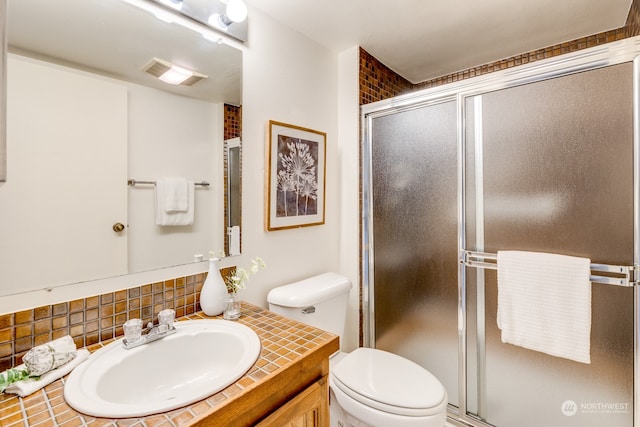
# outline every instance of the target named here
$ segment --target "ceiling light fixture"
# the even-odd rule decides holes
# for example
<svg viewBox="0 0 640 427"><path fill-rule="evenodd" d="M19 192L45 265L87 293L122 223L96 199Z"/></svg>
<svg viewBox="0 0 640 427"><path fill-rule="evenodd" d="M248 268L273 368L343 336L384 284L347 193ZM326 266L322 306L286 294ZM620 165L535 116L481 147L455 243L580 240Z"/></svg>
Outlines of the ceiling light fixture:
<svg viewBox="0 0 640 427"><path fill-rule="evenodd" d="M184 68L172 64L171 68L157 78L166 83L174 85L178 85L185 81L193 76L193 72Z"/></svg>
<svg viewBox="0 0 640 427"><path fill-rule="evenodd" d="M190 86L202 79L209 77L205 75L176 65L168 61L157 58L153 58L150 62L145 65L143 69L146 73L150 74L164 82L173 85L177 85Z"/></svg>
<svg viewBox="0 0 640 427"><path fill-rule="evenodd" d="M151 13L164 22L177 24L201 34L206 38L215 42L221 42L241 48L235 41L245 42L248 38L247 5L241 0L208 0L203 3L196 0L121 0ZM226 36L230 36L233 40Z"/></svg>
<svg viewBox="0 0 640 427"><path fill-rule="evenodd" d="M246 4L241 0L229 0L226 5L225 12L222 14L217 13L213 14L209 17L208 22L210 25L222 27L223 29L227 29L231 24L243 22L247 17L248 12Z"/></svg>

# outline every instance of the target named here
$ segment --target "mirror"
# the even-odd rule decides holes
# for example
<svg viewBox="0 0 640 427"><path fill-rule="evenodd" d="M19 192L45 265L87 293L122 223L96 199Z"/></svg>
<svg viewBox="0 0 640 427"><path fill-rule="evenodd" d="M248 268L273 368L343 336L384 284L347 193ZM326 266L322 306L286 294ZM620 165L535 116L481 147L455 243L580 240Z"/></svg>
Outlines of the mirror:
<svg viewBox="0 0 640 427"><path fill-rule="evenodd" d="M227 247L226 194L224 127L225 105L241 106L242 50L176 24L159 20L150 13L124 1L80 0L7 0L7 182L0 182L0 204L11 207L0 212L0 230L4 242L0 247L0 296L190 263L199 255ZM160 226L155 223L154 181L177 176L205 184L194 186L194 224L179 226ZM144 70L154 58L196 71L205 77L190 86L168 85ZM128 180L136 180L136 185L127 185Z"/></svg>

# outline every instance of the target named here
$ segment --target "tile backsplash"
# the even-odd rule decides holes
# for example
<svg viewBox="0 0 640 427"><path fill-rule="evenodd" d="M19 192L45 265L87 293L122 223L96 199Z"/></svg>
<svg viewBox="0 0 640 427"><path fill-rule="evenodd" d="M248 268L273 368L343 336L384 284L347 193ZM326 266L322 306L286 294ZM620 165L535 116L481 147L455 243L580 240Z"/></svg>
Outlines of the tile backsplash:
<svg viewBox="0 0 640 427"><path fill-rule="evenodd" d="M141 318L145 324L155 320L157 314L164 308L175 309L177 317L187 316L200 311L199 297L207 272L148 284L132 288L56 304L44 306L8 314L0 315L0 372L20 364L23 355L34 346L39 345L70 334L78 348L92 345L122 335L122 324L130 318ZM229 269L222 269L222 275L226 274Z"/></svg>

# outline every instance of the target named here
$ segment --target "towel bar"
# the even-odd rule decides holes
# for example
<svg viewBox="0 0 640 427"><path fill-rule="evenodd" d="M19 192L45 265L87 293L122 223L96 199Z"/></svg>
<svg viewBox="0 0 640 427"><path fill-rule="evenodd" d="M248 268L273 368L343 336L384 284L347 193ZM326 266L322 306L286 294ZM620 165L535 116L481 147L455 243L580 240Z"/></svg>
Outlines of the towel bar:
<svg viewBox="0 0 640 427"><path fill-rule="evenodd" d="M636 266L622 266L602 264L590 263L591 270L594 274L590 275L590 282L595 283L627 287L631 287L638 284L635 277ZM462 250L459 257L459 262L469 267L497 270L497 254L491 253Z"/></svg>
<svg viewBox="0 0 640 427"><path fill-rule="evenodd" d="M127 184L130 186L135 186L138 184L142 184L155 185L157 181L145 181L132 179L128 179ZM194 185L196 186L200 186L207 187L211 184L205 181L201 181L203 182L195 182Z"/></svg>

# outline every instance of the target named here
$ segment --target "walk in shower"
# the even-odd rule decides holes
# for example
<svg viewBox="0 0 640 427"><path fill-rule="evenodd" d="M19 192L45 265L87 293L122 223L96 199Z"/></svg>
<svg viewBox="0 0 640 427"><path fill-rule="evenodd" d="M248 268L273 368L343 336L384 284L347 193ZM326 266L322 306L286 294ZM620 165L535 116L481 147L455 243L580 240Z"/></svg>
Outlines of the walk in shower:
<svg viewBox="0 0 640 427"><path fill-rule="evenodd" d="M640 427L637 396L634 401L634 379L638 372L638 297L634 271L639 264L638 90L638 39L629 39L565 56L416 93L362 107L363 145L363 294L365 345L397 353L424 366L442 382L448 392L450 416L473 425L533 427L546 426ZM546 252L589 258L601 278L592 278L591 364L581 363L503 343L497 325L497 279L494 254L503 250Z"/></svg>

